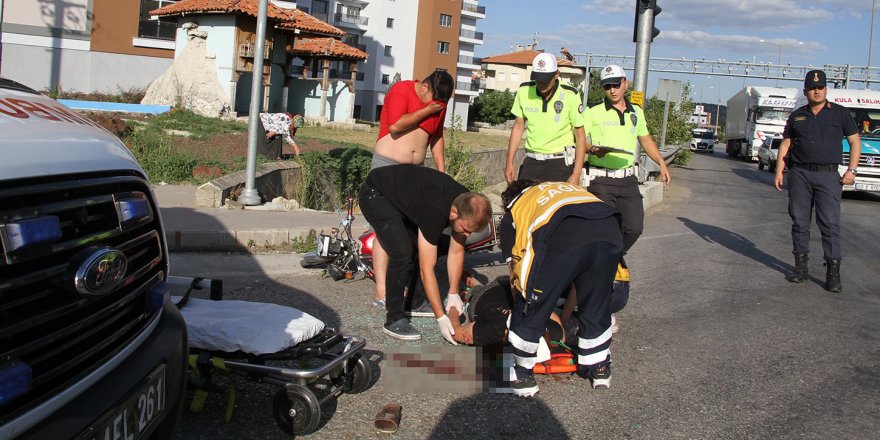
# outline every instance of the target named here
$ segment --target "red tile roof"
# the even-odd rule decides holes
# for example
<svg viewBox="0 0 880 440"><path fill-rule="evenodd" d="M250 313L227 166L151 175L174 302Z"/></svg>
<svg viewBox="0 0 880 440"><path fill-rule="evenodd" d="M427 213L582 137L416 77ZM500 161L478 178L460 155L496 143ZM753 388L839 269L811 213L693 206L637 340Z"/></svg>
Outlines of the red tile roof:
<svg viewBox="0 0 880 440"><path fill-rule="evenodd" d="M345 32L311 15L300 10L287 10L293 17L293 21L281 23L277 26L282 29L298 29L306 31L328 35L341 36L345 36Z"/></svg>
<svg viewBox="0 0 880 440"><path fill-rule="evenodd" d="M258 0L181 0L177 2L161 8L150 11L150 15L155 16L173 16L186 14L205 13L240 13L251 16L256 17L258 12ZM293 21L295 20L290 10L278 7L269 2L267 12L267 18L279 21Z"/></svg>
<svg viewBox="0 0 880 440"><path fill-rule="evenodd" d="M331 38L318 38L316 39L298 39L292 49L288 49L289 52L296 54L302 54L306 55L345 58L363 60L367 59L367 53L346 44L338 40Z"/></svg>
<svg viewBox="0 0 880 440"><path fill-rule="evenodd" d="M515 52L487 57L482 58L482 63L521 65L530 65L535 57L544 51L532 50L524 50ZM557 58L557 62L559 66L574 66L571 60Z"/></svg>

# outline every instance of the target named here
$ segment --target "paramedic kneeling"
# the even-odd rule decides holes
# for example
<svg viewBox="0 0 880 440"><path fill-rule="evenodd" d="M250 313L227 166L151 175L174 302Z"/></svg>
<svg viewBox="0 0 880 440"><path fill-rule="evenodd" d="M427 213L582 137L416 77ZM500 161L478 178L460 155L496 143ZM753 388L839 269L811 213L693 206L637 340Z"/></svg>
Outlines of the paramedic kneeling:
<svg viewBox="0 0 880 440"><path fill-rule="evenodd" d="M359 204L365 218L375 229L377 239L388 254L389 262L386 277L386 319L383 332L395 338L405 340L418 340L422 336L411 326L405 310L405 291L412 281L414 264L414 248L413 237L417 237L418 261L425 293L444 338L453 343L453 327L443 308L435 272L438 254L437 247L446 226L452 230L447 260L447 270L450 288L446 307L463 308L457 288L463 269L465 239L473 232L483 229L491 218L491 204L484 195L470 192L451 177L434 169L410 164L388 166L371 170L359 192Z"/></svg>
<svg viewBox="0 0 880 440"><path fill-rule="evenodd" d="M511 183L502 195L505 213L500 226L501 249L510 267L514 301L508 340L513 349L515 366L511 375L511 393L527 397L539 391L532 370L535 365L539 339L543 334L560 295L566 294L573 283L577 298L576 318L579 322L578 343L578 375L591 381L594 388L610 387L610 369L611 319L609 307L612 287L623 244L617 211L581 187L561 182L539 183L533 180L521 179Z"/></svg>

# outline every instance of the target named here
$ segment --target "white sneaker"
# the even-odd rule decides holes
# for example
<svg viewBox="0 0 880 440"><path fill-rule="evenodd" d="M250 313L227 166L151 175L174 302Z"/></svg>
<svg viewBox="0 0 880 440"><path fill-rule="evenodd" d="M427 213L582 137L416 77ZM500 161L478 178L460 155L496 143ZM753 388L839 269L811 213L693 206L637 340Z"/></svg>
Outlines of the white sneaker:
<svg viewBox="0 0 880 440"><path fill-rule="evenodd" d="M611 316L611 328L612 334L617 333L619 330L619 325L613 313Z"/></svg>

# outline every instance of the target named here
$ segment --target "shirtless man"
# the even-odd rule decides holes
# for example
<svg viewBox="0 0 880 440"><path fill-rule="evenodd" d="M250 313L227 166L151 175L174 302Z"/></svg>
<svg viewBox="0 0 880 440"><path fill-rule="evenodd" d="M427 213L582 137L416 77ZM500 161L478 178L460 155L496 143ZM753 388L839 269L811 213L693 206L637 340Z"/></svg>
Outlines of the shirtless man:
<svg viewBox="0 0 880 440"><path fill-rule="evenodd" d="M444 71L435 71L422 81L409 80L396 82L388 92L384 101L380 119L380 129L370 169L399 164L423 165L429 146L438 171L445 172L443 127L446 115L446 105L452 94L454 83L450 74ZM376 240L373 249L373 259L374 279L376 283L373 304L385 309L385 275L388 264L388 255Z"/></svg>

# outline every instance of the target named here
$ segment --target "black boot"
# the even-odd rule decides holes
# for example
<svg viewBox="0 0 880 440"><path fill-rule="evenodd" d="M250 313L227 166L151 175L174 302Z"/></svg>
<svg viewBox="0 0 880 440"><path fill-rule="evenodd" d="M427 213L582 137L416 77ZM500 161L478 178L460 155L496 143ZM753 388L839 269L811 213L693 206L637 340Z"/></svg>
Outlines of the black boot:
<svg viewBox="0 0 880 440"><path fill-rule="evenodd" d="M842 287L840 275L840 259L826 259L826 290L832 292L842 292Z"/></svg>
<svg viewBox="0 0 880 440"><path fill-rule="evenodd" d="M794 271L785 278L791 282L800 283L808 279L808 257L806 253L795 253L795 266Z"/></svg>

